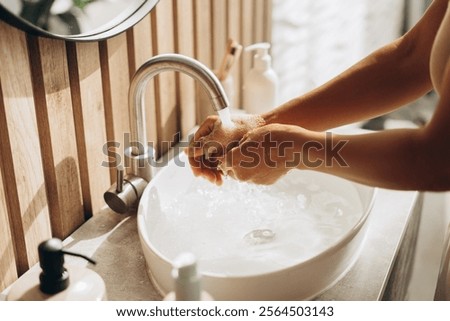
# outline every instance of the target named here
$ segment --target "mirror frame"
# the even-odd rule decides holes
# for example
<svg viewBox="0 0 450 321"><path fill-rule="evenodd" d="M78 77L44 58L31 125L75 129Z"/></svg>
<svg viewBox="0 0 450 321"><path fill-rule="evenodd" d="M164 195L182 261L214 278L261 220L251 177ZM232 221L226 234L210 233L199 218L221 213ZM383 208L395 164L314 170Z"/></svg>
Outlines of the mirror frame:
<svg viewBox="0 0 450 321"><path fill-rule="evenodd" d="M70 41L98 41L107 39L117 35L127 30L132 27L150 13L159 1L160 0L147 0L139 7L127 18L126 18L114 26L96 33L87 33L75 35L63 35L55 34L35 26L26 20L12 13L2 5L0 3L0 19L13 26L32 35Z"/></svg>

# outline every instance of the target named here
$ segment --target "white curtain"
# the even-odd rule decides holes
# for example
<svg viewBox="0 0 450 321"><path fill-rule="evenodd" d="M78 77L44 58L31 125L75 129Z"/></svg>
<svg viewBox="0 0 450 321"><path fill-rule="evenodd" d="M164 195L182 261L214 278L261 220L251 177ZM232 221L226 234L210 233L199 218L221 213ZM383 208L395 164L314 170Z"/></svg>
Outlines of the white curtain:
<svg viewBox="0 0 450 321"><path fill-rule="evenodd" d="M274 68L280 77L280 103L288 100L322 84L353 64L375 49L393 40L403 32L404 18L404 0L274 0L272 50Z"/></svg>
<svg viewBox="0 0 450 321"><path fill-rule="evenodd" d="M405 1L405 18L406 18L405 22L406 26L408 29L410 28L419 20L423 13L433 0L407 0L409 1Z"/></svg>

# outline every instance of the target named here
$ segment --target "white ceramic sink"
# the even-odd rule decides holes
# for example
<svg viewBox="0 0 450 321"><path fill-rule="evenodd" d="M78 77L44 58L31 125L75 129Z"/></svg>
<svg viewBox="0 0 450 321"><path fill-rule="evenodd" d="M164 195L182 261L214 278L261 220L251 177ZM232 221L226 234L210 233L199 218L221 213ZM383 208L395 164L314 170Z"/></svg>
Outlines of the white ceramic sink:
<svg viewBox="0 0 450 321"><path fill-rule="evenodd" d="M375 189L360 185L329 175L307 171L291 171L274 185L262 187L226 179L223 186L217 187L200 178L194 177L188 164L186 155L182 153L159 172L147 187L140 201L138 212L138 229L150 279L163 296L174 288L171 273L173 260L182 252L192 252L198 259L198 267L203 276L202 281L203 288L217 300L295 300L312 298L330 287L343 277L357 259L365 238L369 215L374 199Z"/></svg>

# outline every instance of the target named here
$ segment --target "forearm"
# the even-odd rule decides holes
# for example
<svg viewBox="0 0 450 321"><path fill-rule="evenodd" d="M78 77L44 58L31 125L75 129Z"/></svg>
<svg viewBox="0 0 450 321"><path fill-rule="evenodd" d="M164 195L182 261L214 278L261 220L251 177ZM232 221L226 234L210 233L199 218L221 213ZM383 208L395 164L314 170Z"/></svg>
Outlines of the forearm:
<svg viewBox="0 0 450 321"><path fill-rule="evenodd" d="M319 143L315 146L322 146L322 149L318 148L302 149L304 160L309 160L309 163L302 162L300 168L308 168L337 176L368 185L391 189L410 190L445 190L450 188L449 171L447 162L448 156L446 151L441 151L441 156L437 147L428 142L423 129L400 129L381 132L357 135L339 135L305 131L302 140L303 144L308 141Z"/></svg>
<svg viewBox="0 0 450 321"><path fill-rule="evenodd" d="M379 50L358 63L351 68L322 86L302 96L288 102L263 116L267 123L279 123L297 125L313 130L323 130L384 114L406 103L419 97L431 89L431 82L428 75L428 66L416 66L412 68L414 58L408 55L407 49L400 49L398 43L394 43Z"/></svg>
<svg viewBox="0 0 450 321"><path fill-rule="evenodd" d="M449 146L450 128L450 91L445 90L440 93L440 98L433 116L429 123L422 128L414 129L401 129L358 135L332 135L320 132L309 131L295 126L284 126L291 128L290 139L304 145L315 141L315 145L323 148L310 149L310 153L301 149L303 156L313 156L319 161L312 169L328 173L369 185L395 189L441 191L450 190L450 150ZM442 67L444 71L441 86L445 88L450 88L450 57L446 65Z"/></svg>

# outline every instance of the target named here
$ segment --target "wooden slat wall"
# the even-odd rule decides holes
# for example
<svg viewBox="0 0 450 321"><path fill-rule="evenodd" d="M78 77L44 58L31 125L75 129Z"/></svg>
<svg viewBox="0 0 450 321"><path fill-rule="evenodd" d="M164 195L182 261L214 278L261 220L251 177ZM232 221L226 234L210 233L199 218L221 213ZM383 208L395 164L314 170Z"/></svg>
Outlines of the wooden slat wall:
<svg viewBox="0 0 450 321"><path fill-rule="evenodd" d="M173 140L175 132L179 132L177 120L177 106L176 83L175 73L168 72L158 75L155 80L155 96L157 128L157 133L158 140L156 145L159 156L167 152L169 148L169 143ZM153 46L153 55L167 53L171 53L175 51L174 32L174 18L173 1L161 1L151 13L152 26L153 30L152 36Z"/></svg>
<svg viewBox="0 0 450 321"><path fill-rule="evenodd" d="M17 277L17 270L14 255L14 247L13 247L9 221L7 213L7 200L3 184L0 183L0 259L0 289L5 287ZM4 174L3 160L0 160L0 182L4 182L3 178ZM4 119L4 113L0 112L0 124L1 122L0 130L6 128ZM0 110L4 110L2 95L1 82L0 85Z"/></svg>
<svg viewBox="0 0 450 321"><path fill-rule="evenodd" d="M103 151L99 146L103 146L107 140L106 131L104 100L102 86L102 81L99 52L99 46L95 43L67 43L67 50L69 74L70 79L75 128L77 140L79 167L80 165L80 178L85 216L88 217L93 213L97 213L104 205L102 189L110 184L109 169L101 166L102 162L105 158Z"/></svg>
<svg viewBox="0 0 450 321"><path fill-rule="evenodd" d="M175 40L175 48L177 52L191 57L195 57L194 12L193 0L186 0L184 1L173 1L174 7L175 20L174 23L176 35ZM180 106L181 121L180 123L181 135L185 137L196 121L196 113L195 109L196 105L195 92L195 81L186 75L178 74L177 77L179 92L178 101L183 102L177 105Z"/></svg>
<svg viewBox="0 0 450 321"><path fill-rule="evenodd" d="M50 236L50 219L43 167L38 128L38 122L33 89L31 69L26 35L19 31L0 22L0 78L3 102L0 114L0 133L3 187L6 197L10 231L14 250L18 274L24 273L37 259L36 249L40 241ZM2 226L8 222L0 222Z"/></svg>
<svg viewBox="0 0 450 321"><path fill-rule="evenodd" d="M270 41L271 0L160 0L154 11L129 31L107 40L89 43L75 43L30 36L0 21L0 292L37 261L37 245L43 240L53 236L64 239L88 218L105 208L102 195L115 179L115 155L123 155L124 134L129 132L127 97L130 81L135 71L145 61L156 54L176 52L196 58L212 69L219 68L227 39L231 37L245 45L260 41ZM192 79L184 75L165 73L149 83L145 99L147 108L148 140L155 143L158 155L162 155L180 135L185 135L195 125L196 87ZM234 104L240 106L240 88L250 65L250 58L245 54L233 70L236 92Z"/></svg>
<svg viewBox="0 0 450 321"><path fill-rule="evenodd" d="M76 137L68 69L65 42L42 38L29 38L29 46L32 51L40 54L30 55L30 60L32 67L32 77L41 150L43 158L43 166L50 213L52 232L55 237L63 238L83 223L84 218L80 184Z"/></svg>

